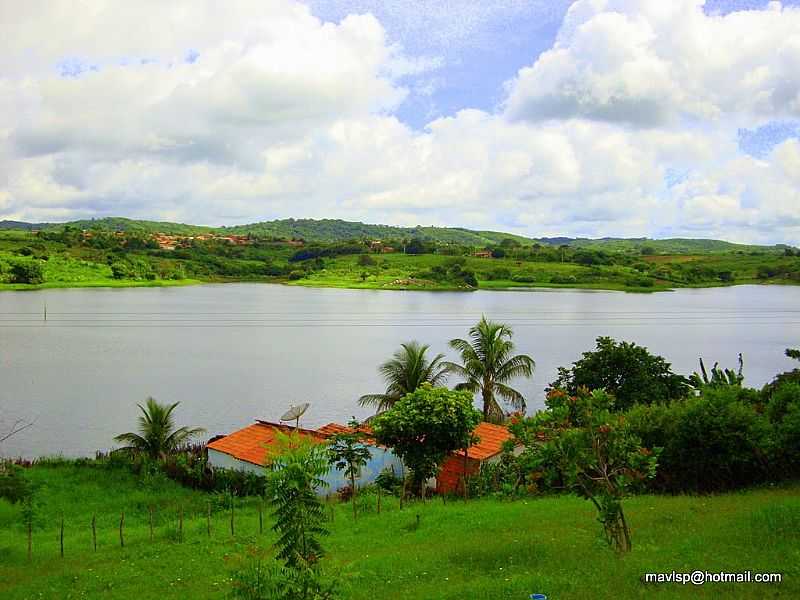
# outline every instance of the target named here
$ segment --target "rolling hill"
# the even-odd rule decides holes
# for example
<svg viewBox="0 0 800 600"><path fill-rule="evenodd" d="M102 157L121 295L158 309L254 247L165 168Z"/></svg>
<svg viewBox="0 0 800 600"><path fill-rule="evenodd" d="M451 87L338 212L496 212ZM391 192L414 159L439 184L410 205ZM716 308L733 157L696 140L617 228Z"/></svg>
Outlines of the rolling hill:
<svg viewBox="0 0 800 600"><path fill-rule="evenodd" d="M66 223L29 223L18 221L0 221L0 230L23 230L27 231L59 229L67 225L82 229L96 229L111 231L159 232L174 235L194 235L212 232L223 234L250 235L289 239L303 239L309 242L327 243L355 239L417 239L479 247L496 244L505 239L512 239L523 245L543 244L615 252L639 253L648 248L657 254L702 254L736 252L782 252L788 246L781 244L770 246L744 245L720 240L677 238L668 239L624 238L607 237L598 239L563 237L531 238L503 232L473 230L457 227L404 227L348 221L337 219L283 219L224 227L214 227L168 222L129 219L121 217L109 217L101 219L81 220Z"/></svg>

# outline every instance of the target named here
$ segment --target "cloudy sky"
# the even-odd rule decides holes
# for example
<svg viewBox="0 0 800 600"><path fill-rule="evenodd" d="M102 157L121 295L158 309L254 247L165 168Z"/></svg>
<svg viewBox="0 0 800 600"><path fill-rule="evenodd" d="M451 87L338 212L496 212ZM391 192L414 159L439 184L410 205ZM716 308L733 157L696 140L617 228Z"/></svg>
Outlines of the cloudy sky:
<svg viewBox="0 0 800 600"><path fill-rule="evenodd" d="M338 218L403 225L446 225L505 230L530 235L714 237L746 242L800 244L800 0L777 2L746 0L361 0L204 0L26 0L0 0L0 218L50 222L112 215L218 225L288 217Z"/></svg>

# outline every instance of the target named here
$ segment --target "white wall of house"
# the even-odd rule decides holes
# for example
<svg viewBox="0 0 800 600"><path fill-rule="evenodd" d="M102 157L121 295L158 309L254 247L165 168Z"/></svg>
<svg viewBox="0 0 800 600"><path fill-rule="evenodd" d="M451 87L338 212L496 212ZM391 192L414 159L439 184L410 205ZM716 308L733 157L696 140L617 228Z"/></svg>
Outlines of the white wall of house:
<svg viewBox="0 0 800 600"><path fill-rule="evenodd" d="M369 446L371 458L361 472L361 476L357 480L357 485L366 485L372 483L383 470L394 468L395 474L399 477L405 473L402 462L391 450L379 447ZM264 467L245 461L240 460L222 452L209 448L208 453L209 464L214 468L237 470L260 475L264 475ZM329 486L320 490L321 495L336 491L341 488L347 486L349 482L343 472L333 468L322 478Z"/></svg>

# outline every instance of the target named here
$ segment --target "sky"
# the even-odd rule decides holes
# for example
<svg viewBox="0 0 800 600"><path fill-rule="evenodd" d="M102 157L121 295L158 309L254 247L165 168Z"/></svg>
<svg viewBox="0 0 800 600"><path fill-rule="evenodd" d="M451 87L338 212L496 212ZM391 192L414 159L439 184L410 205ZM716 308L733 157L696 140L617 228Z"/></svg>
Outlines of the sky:
<svg viewBox="0 0 800 600"><path fill-rule="evenodd" d="M800 2L741 0L343 0L201 0L0 1L0 218L41 222L115 215L223 226L279 218L335 218L398 225L438 225L500 230L532 236L710 237L750 243L800 243Z"/></svg>

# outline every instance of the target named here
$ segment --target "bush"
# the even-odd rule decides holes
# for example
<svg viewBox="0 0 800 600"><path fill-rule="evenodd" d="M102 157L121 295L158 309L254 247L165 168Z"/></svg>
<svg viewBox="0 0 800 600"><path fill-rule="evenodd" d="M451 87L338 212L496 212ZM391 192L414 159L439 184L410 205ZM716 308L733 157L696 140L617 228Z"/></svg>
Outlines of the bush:
<svg viewBox="0 0 800 600"><path fill-rule="evenodd" d="M500 267L492 270L488 272L485 276L487 280L511 280L511 273L509 269L504 267Z"/></svg>
<svg viewBox="0 0 800 600"><path fill-rule="evenodd" d="M766 417L758 413L752 405L741 400L738 388L704 388L702 396L676 401L664 405L636 406L626 414L629 429L640 438L645 446L663 448L659 461L658 473L653 486L658 489L671 492L712 492L743 487L769 478L770 459L773 454L772 430Z"/></svg>
<svg viewBox="0 0 800 600"><path fill-rule="evenodd" d="M44 283L44 270L41 262L34 260L21 260L11 264L11 273L12 283L29 284L39 284Z"/></svg>

